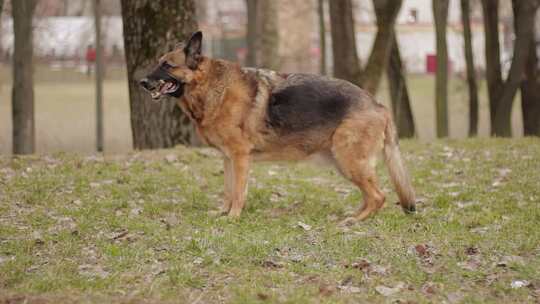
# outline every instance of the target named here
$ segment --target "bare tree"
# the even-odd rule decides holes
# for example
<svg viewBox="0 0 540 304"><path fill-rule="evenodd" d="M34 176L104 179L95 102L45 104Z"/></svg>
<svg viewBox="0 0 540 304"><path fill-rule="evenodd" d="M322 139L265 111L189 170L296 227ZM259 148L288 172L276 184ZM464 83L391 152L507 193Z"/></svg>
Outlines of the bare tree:
<svg viewBox="0 0 540 304"><path fill-rule="evenodd" d="M95 63L96 71L95 75L96 79L96 144L96 148L98 152L102 152L104 148L103 121L103 54L101 24L101 17L102 13L101 8L101 0L93 0L94 16L95 20L95 29L96 59Z"/></svg>
<svg viewBox="0 0 540 304"><path fill-rule="evenodd" d="M464 50L466 62L466 70L468 86L469 98L469 136L476 136L478 132L478 86L476 81L474 61L472 45L472 37L470 19L470 5L469 0L461 0L461 12L464 35Z"/></svg>
<svg viewBox="0 0 540 304"><path fill-rule="evenodd" d="M319 70L321 75L327 75L327 67L326 58L327 54L326 49L326 36L325 13L325 0L318 0L318 10L319 32L319 37L320 59L320 68Z"/></svg>
<svg viewBox="0 0 540 304"><path fill-rule="evenodd" d="M540 136L540 68L537 53L536 51L538 42L532 41L530 44L528 57L525 66L525 78L521 85L521 92L522 110L524 129L524 135L529 136Z"/></svg>
<svg viewBox="0 0 540 304"><path fill-rule="evenodd" d="M406 138L413 137L415 133L415 127L406 80L398 44L395 32L392 39L392 44L389 64L387 67L387 76L390 89L390 98L391 96L393 114L397 128L399 137Z"/></svg>
<svg viewBox="0 0 540 304"><path fill-rule="evenodd" d="M247 53L246 64L249 66L258 66L275 70L279 70L280 60L278 51L279 45L278 16L278 1L272 0L246 0L247 16Z"/></svg>
<svg viewBox="0 0 540 304"><path fill-rule="evenodd" d="M447 90L448 84L448 70L447 68L448 58L446 32L449 0L433 0L432 5L435 24L436 36L436 85L435 89L436 99L436 117L437 137L448 137L448 94Z"/></svg>
<svg viewBox="0 0 540 304"><path fill-rule="evenodd" d="M495 118L496 102L503 84L502 71L500 60L499 32L498 28L499 24L499 17L498 0L482 0L483 19L485 34L485 46L486 68L486 74L488 89L488 93L490 114L490 118L493 126ZM491 133L494 134L494 129L492 126Z"/></svg>
<svg viewBox="0 0 540 304"><path fill-rule="evenodd" d="M499 136L507 137L511 136L511 111L514 97L522 81L522 78L525 72L525 65L529 52L534 30L534 17L540 1L518 0L513 0L512 4L514 15L515 38L514 51L510 68L507 79L503 82L500 65L500 55L498 35L498 1L492 0L482 0L486 35L486 61L488 77L488 84L492 130L492 134Z"/></svg>
<svg viewBox="0 0 540 304"><path fill-rule="evenodd" d="M377 32L368 61L361 75L360 82L365 89L373 94L376 93L381 78L390 57L390 53L392 44L392 38L394 35L394 28L395 20L400 9L401 8L402 0L373 0L373 6L376 14Z"/></svg>
<svg viewBox="0 0 540 304"><path fill-rule="evenodd" d="M358 84L358 79L361 73L361 68L360 61L357 55L352 0L331 0L329 4L330 19L332 42L334 77L344 79Z"/></svg>
<svg viewBox="0 0 540 304"><path fill-rule="evenodd" d="M134 147L138 149L159 148L170 147L180 143L189 144L195 140L192 127L187 116L183 114L173 98L167 98L157 103L152 100L148 94L142 91L138 84L138 80L156 65L158 57L174 47L178 42L182 42L196 29L195 10L195 4L193 0L180 0L176 1L162 0L121 0L125 50L129 85L131 120Z"/></svg>
<svg viewBox="0 0 540 304"><path fill-rule="evenodd" d="M260 56L258 65L262 67L274 70L279 70L280 60L278 51L279 43L278 20L278 9L277 11L278 1L272 0L258 0L258 16L260 16L261 27L260 32Z"/></svg>
<svg viewBox="0 0 540 304"><path fill-rule="evenodd" d="M258 14L258 0L246 0L247 16L247 42L246 40L247 50L246 65L253 67L257 66L257 40L258 24L257 20Z"/></svg>
<svg viewBox="0 0 540 304"><path fill-rule="evenodd" d="M368 91L374 94L377 90L380 79L389 59L395 20L401 6L402 0L393 1L389 0L374 0L373 3L377 17L377 32L373 46L367 64L363 70L360 64L360 61L357 56L352 3L351 0L337 0L335 1L329 1L333 52L334 56L334 76L340 78L348 80L362 87Z"/></svg>
<svg viewBox="0 0 540 304"><path fill-rule="evenodd" d="M35 152L35 133L34 110L33 71L33 35L32 20L37 0L19 0L12 2L12 10L14 33L13 72L12 107L13 129L13 154L30 154Z"/></svg>

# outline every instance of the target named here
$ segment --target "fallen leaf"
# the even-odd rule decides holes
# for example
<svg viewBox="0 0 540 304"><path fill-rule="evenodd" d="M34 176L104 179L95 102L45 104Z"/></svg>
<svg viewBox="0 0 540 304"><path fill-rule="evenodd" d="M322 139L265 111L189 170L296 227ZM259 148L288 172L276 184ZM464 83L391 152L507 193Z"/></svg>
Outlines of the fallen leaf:
<svg viewBox="0 0 540 304"><path fill-rule="evenodd" d="M297 224L297 225L306 231L309 231L313 228L309 225L299 221Z"/></svg>
<svg viewBox="0 0 540 304"><path fill-rule="evenodd" d="M364 259L359 260L361 261L351 263L350 265L347 265L344 267L349 268L349 267L352 268L357 269L362 271L366 271L370 268L371 264L370 262Z"/></svg>
<svg viewBox="0 0 540 304"><path fill-rule="evenodd" d="M126 229L120 229L110 234L109 237L110 240L118 240L122 239L128 235L129 231Z"/></svg>
<svg viewBox="0 0 540 304"><path fill-rule="evenodd" d="M468 255L474 255L478 254L479 251L478 248L474 247L475 246L470 246L465 249L465 253Z"/></svg>
<svg viewBox="0 0 540 304"><path fill-rule="evenodd" d="M375 287L375 290L380 294L384 296L391 296L401 291L405 286L406 285L402 282L398 282L395 287L388 287L383 285L379 285Z"/></svg>
<svg viewBox="0 0 540 304"><path fill-rule="evenodd" d="M331 295L336 291L336 287L328 284L321 284L319 287L319 294L322 296L327 297Z"/></svg>
<svg viewBox="0 0 540 304"><path fill-rule="evenodd" d="M358 293L362 292L362 289L358 287L354 286L350 286L348 285L346 286L338 286L339 289L344 292L353 293Z"/></svg>
<svg viewBox="0 0 540 304"><path fill-rule="evenodd" d="M511 284L511 288L516 289L524 287L527 287L531 285L531 283L529 281L525 280L513 280Z"/></svg>
<svg viewBox="0 0 540 304"><path fill-rule="evenodd" d="M271 268L275 269L282 268L284 267L283 263L270 260L266 260L262 262L262 266L266 268Z"/></svg>
<svg viewBox="0 0 540 304"><path fill-rule="evenodd" d="M501 267L506 267L511 264L514 264L525 265L525 261L523 257L517 256L503 256L496 264L496 266Z"/></svg>
<svg viewBox="0 0 540 304"><path fill-rule="evenodd" d="M134 208L130 210L130 215L135 216L140 215L142 213L143 209L141 208Z"/></svg>

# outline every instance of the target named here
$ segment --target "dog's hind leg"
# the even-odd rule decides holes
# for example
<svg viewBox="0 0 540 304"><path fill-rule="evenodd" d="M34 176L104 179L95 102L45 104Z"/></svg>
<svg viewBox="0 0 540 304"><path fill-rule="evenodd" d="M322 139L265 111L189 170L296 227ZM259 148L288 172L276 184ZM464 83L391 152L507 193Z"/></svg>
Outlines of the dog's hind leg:
<svg viewBox="0 0 540 304"><path fill-rule="evenodd" d="M384 206L385 198L384 194L380 189L377 180L375 168L377 154L382 150L384 137L384 120L376 113L359 113L356 117L350 118L343 122L336 130L332 139L332 154L336 161L338 168L342 174L361 189L363 196L363 204L353 217L346 219L345 223L353 222L363 220Z"/></svg>

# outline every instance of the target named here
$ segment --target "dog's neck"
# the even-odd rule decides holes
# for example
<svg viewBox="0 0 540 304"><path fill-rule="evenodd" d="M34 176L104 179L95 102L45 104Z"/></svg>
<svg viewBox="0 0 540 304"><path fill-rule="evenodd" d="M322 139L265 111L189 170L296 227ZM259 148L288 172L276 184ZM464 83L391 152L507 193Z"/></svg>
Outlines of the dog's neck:
<svg viewBox="0 0 540 304"><path fill-rule="evenodd" d="M198 68L194 73L193 79L185 88L184 95L180 102L184 104L183 108L195 123L202 124L216 115L222 103L225 92L230 80L226 65L231 63L221 60L211 59L207 57L203 57ZM207 76L212 74L212 78Z"/></svg>

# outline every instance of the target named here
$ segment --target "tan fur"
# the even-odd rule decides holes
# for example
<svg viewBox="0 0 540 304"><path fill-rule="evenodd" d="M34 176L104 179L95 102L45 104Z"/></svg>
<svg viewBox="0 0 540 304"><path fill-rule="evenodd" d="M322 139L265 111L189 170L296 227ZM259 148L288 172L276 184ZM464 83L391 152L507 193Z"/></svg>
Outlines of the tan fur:
<svg viewBox="0 0 540 304"><path fill-rule="evenodd" d="M197 69L193 71L184 66L185 57L179 49L160 58L176 67L170 72L175 76L186 81L184 95L179 101L179 107L191 118L200 137L204 142L220 150L224 156L224 176L225 182L224 201L220 211L233 217L238 217L245 205L248 174L251 161L262 160L302 160L317 154L333 160L333 162L343 175L359 187L363 194L364 203L352 220L362 220L384 206L385 197L378 185L375 169L376 156L383 148L391 176L403 206L414 204L414 193L402 164L395 139L395 132L390 114L383 106L376 104L353 109L349 115L334 129L311 130L309 134L294 134L280 137L264 123L269 95L275 86L280 86L280 76L274 72L262 70L242 69L236 64L230 62L202 57ZM358 98L371 98L363 95Z"/></svg>

